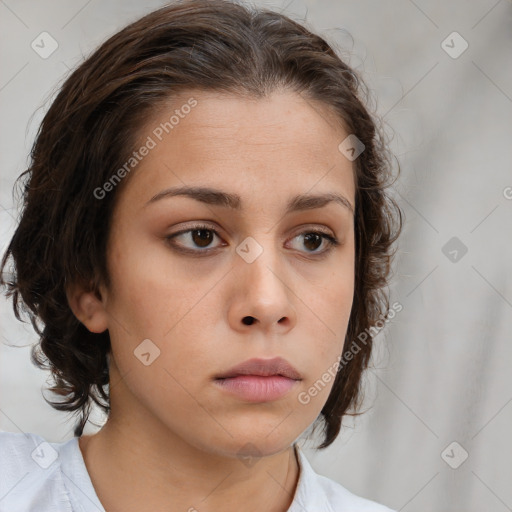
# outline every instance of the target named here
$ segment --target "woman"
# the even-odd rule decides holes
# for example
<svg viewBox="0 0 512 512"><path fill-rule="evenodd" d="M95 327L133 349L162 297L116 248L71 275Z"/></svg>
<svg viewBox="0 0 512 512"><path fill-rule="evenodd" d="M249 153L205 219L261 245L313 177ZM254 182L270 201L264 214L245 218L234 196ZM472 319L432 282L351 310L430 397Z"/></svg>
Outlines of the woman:
<svg viewBox="0 0 512 512"><path fill-rule="evenodd" d="M0 510L196 510L294 511L349 510L391 510L351 493L339 484L314 473L297 442L309 427L323 426L321 449L330 445L339 434L342 418L360 403L359 385L371 353L370 327L391 315L385 292L394 242L401 230L401 212L385 190L390 173L390 157L376 123L359 98L364 85L323 39L281 14L220 0L173 3L142 18L111 37L68 78L42 122L26 173L25 207L1 266L12 256L17 273L7 286L19 320L19 306L24 304L41 339L33 361L51 370L60 401L51 402L56 409L81 412L74 438L65 443L48 443L38 434L0 433L1 461ZM81 435L93 401L109 415L106 424L95 435Z"/></svg>

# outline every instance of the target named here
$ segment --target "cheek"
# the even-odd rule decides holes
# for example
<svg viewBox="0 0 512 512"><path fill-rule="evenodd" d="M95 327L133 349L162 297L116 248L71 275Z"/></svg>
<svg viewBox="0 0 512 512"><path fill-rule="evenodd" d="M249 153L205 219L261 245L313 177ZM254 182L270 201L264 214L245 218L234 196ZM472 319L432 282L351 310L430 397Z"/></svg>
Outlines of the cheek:
<svg viewBox="0 0 512 512"><path fill-rule="evenodd" d="M193 278L175 265L170 265L164 251L146 247L142 242L139 247L124 251L124 257L120 259L121 249L117 251L117 264L113 269L113 294L108 306L111 321L109 325L113 354L122 374L136 370L132 377L138 381L133 386L143 390L147 385L165 389L167 393L178 393L179 387L171 376L179 377L179 382L192 387L194 372L207 355L204 345L208 342L205 330L204 304L208 302L205 292L213 287L208 280L197 275ZM147 369L137 355L148 354L141 359L155 360Z"/></svg>
<svg viewBox="0 0 512 512"><path fill-rule="evenodd" d="M128 331L133 338L142 339L152 336L160 340L166 337L171 331L199 301L204 291L172 262L164 241L140 237L140 243L130 246L122 242L134 237L129 237L125 234L118 243L111 260L113 283L112 295L108 308L114 318L114 329L124 328L123 337Z"/></svg>
<svg viewBox="0 0 512 512"><path fill-rule="evenodd" d="M306 304L316 319L315 323L324 335L318 335L321 345L327 354L332 354L332 350L341 350L353 305L354 289L354 273L352 261L340 263L322 282L322 286L315 287L315 293L311 294L311 288L305 288L303 293L310 297Z"/></svg>
<svg viewBox="0 0 512 512"><path fill-rule="evenodd" d="M311 370L298 397L298 402L319 414L328 397L334 383L340 356L342 353L353 305L354 283L353 259L339 264L329 275L329 278L324 280L324 284L314 295L308 306L311 313L308 313L313 326L311 339L313 344L309 346L310 357L309 362Z"/></svg>
<svg viewBox="0 0 512 512"><path fill-rule="evenodd" d="M336 269L331 277L331 282L328 289L327 299L327 303L330 304L329 311L333 318L334 322L337 322L337 327L346 330L353 305L355 282L354 283L355 274L353 253L351 253L351 257L346 259L343 264Z"/></svg>
<svg viewBox="0 0 512 512"><path fill-rule="evenodd" d="M314 419L319 415L327 400L334 384L345 340L353 302L353 285L345 283L346 287L340 292L339 286L333 292L322 294L322 300L316 305L321 321L316 321L312 337L313 342L309 347L309 366L310 370L304 380L300 391L297 395L297 402L304 408L304 412Z"/></svg>

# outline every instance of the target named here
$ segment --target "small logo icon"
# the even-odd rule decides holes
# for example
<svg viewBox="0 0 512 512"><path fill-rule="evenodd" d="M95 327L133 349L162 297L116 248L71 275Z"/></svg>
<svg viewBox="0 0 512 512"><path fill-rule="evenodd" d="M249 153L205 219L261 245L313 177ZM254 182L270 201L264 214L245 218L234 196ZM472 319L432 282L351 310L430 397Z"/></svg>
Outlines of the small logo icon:
<svg viewBox="0 0 512 512"><path fill-rule="evenodd" d="M31 48L43 59L47 59L56 51L59 46L57 42L48 32L44 31L37 36L31 43Z"/></svg>
<svg viewBox="0 0 512 512"><path fill-rule="evenodd" d="M359 138L356 135L352 134L347 137L339 144L338 149L348 160L353 161L365 150L365 146Z"/></svg>
<svg viewBox="0 0 512 512"><path fill-rule="evenodd" d="M146 366L151 365L160 355L160 349L149 339L145 339L138 345L134 351L135 356Z"/></svg>
<svg viewBox="0 0 512 512"><path fill-rule="evenodd" d="M454 31L443 40L441 44L441 48L453 59L456 59L466 51L469 45L468 43L458 32Z"/></svg>
<svg viewBox="0 0 512 512"><path fill-rule="evenodd" d="M452 469L456 469L462 465L469 456L468 452L467 452L458 442L454 441L446 447L441 453L441 457Z"/></svg>
<svg viewBox="0 0 512 512"><path fill-rule="evenodd" d="M251 443L247 443L238 451L237 455L241 462L249 468L255 465L259 460L262 456L262 454L258 447Z"/></svg>
<svg viewBox="0 0 512 512"><path fill-rule="evenodd" d="M457 263L468 251L467 246L457 237L452 237L441 249L443 253L448 259L454 263Z"/></svg>
<svg viewBox="0 0 512 512"><path fill-rule="evenodd" d="M31 457L41 468L45 469L49 467L58 457L58 452L47 442L41 442L31 453Z"/></svg>
<svg viewBox="0 0 512 512"><path fill-rule="evenodd" d="M263 250L262 246L252 237L248 237L236 247L236 251L247 263L251 263L255 261L257 257L258 257L262 254Z"/></svg>

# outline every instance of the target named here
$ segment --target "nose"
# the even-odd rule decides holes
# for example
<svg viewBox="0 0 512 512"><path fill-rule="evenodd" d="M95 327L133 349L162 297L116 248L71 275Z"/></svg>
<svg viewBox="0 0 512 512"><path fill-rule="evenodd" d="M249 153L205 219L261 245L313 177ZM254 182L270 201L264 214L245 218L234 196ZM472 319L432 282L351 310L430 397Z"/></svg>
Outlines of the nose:
<svg viewBox="0 0 512 512"><path fill-rule="evenodd" d="M295 305L298 299L293 289L292 276L284 263L283 256L270 242L264 244L259 238L258 243L253 239L242 243L237 249L239 257L232 278L233 293L230 308L230 320L234 328L245 329L249 326L262 329L267 335L278 330L280 334L294 327L296 321L296 312Z"/></svg>

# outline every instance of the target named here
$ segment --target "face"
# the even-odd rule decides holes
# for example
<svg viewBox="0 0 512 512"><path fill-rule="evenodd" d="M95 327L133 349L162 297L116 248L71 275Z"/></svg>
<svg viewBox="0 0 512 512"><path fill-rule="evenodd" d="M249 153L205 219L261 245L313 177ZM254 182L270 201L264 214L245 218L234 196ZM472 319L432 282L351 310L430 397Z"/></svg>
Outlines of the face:
<svg viewBox="0 0 512 512"><path fill-rule="evenodd" d="M161 110L141 131L140 145L150 149L140 151L114 211L108 249L108 263L112 281L111 289L102 289L102 306L112 345L111 371L122 376L122 384L111 384L112 415L134 423L141 419L145 433L154 426L200 450L234 457L249 446L268 456L289 447L317 418L332 388L333 379L321 379L341 354L352 305L354 286L354 243L353 212L355 193L352 164L337 148L347 135L324 107L292 92L277 92L267 99L250 100L217 93L191 92L174 99L172 105ZM246 377L222 382L216 379L237 364L254 358L267 359L282 357L300 373L300 379ZM158 195L175 187L209 188L215 190L196 195ZM323 202L293 201L297 196L335 194L342 199ZM229 194L230 199L222 201L221 194ZM307 391L320 380L313 393Z"/></svg>

